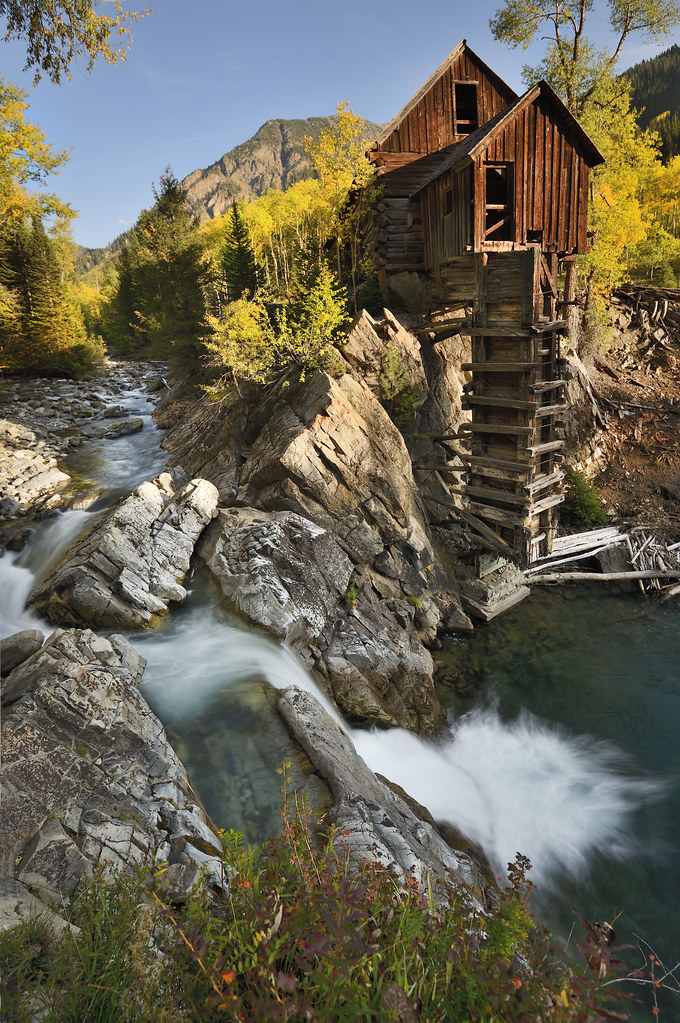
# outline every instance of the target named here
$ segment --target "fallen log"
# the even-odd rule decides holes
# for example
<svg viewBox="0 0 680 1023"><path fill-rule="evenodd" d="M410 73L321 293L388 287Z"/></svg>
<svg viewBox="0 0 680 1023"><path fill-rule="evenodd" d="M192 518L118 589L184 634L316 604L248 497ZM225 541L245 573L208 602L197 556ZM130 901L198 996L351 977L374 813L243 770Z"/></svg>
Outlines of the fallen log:
<svg viewBox="0 0 680 1023"><path fill-rule="evenodd" d="M553 572L541 574L537 573L531 576L525 576L525 584L530 585L551 583L599 581L603 582L614 581L622 581L640 579L680 579L680 570L673 570L664 572L657 570L634 571L605 573L589 572L565 572L561 573Z"/></svg>

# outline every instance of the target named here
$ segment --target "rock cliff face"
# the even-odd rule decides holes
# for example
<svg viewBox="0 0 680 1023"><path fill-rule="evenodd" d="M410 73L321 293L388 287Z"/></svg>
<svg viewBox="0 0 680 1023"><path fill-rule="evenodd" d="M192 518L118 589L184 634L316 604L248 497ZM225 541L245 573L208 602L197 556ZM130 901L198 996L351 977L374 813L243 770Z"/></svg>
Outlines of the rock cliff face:
<svg viewBox="0 0 680 1023"><path fill-rule="evenodd" d="M286 637L323 679L328 691L351 720L372 721L430 732L444 720L432 683L432 660L424 644L433 641L439 627L467 628L470 622L461 609L455 584L443 576L431 543L426 512L412 470L411 458L403 437L380 402L387 352L394 352L403 367L414 405L423 405L430 394L418 342L388 312L381 325L364 313L355 324L343 349L348 371L337 380L322 372L270 393L264 402L246 416L242 408L227 410L198 401L164 440L173 460L214 482L228 511L221 512L202 540L200 550L228 598L243 613L279 636Z"/></svg>
<svg viewBox="0 0 680 1023"><path fill-rule="evenodd" d="M121 635L106 640L87 630L57 630L46 643L11 671L2 681L2 827L0 831L0 873L32 888L42 899L55 903L74 886L81 875L101 864L135 864L150 860L169 861L179 881L183 869L189 883L197 876L195 868L205 867L216 883L221 881L220 842L195 799L184 768L168 742L163 728L138 691L145 662Z"/></svg>

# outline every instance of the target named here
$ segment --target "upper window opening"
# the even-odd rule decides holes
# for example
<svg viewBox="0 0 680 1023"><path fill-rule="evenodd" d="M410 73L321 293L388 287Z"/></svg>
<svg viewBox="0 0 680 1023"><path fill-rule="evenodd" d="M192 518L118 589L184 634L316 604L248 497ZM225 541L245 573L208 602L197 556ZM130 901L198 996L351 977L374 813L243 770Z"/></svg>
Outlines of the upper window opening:
<svg viewBox="0 0 680 1023"><path fill-rule="evenodd" d="M447 216L453 213L453 190L454 189L450 188L445 191L444 196L444 215Z"/></svg>
<svg viewBox="0 0 680 1023"><path fill-rule="evenodd" d="M467 135L478 127L477 98L477 83L455 83L454 87L455 99L455 130L457 135Z"/></svg>

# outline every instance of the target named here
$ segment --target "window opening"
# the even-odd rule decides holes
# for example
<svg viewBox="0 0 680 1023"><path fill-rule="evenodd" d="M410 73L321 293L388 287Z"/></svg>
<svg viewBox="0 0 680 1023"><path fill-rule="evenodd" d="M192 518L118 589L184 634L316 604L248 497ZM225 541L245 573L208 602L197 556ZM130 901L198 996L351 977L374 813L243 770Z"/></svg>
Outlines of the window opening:
<svg viewBox="0 0 680 1023"><path fill-rule="evenodd" d="M455 83L454 87L455 101L455 131L457 135L467 135L478 127L477 100L477 83Z"/></svg>
<svg viewBox="0 0 680 1023"><path fill-rule="evenodd" d="M447 216L453 213L453 188L450 188L445 191L444 196L444 215Z"/></svg>
<svg viewBox="0 0 680 1023"><path fill-rule="evenodd" d="M513 240L512 179L512 164L489 164L485 166L485 181L486 187L485 210L485 225L484 240L493 242Z"/></svg>

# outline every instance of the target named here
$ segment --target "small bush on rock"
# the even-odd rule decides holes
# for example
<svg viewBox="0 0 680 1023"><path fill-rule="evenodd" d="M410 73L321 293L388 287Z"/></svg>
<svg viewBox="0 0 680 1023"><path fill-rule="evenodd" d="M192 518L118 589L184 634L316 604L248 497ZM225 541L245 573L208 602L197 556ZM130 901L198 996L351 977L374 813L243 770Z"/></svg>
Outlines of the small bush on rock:
<svg viewBox="0 0 680 1023"><path fill-rule="evenodd" d="M607 522L607 512L596 490L588 481L582 473L571 468L566 474L565 489L565 500L562 507L564 513L570 518L584 525L600 525Z"/></svg>

